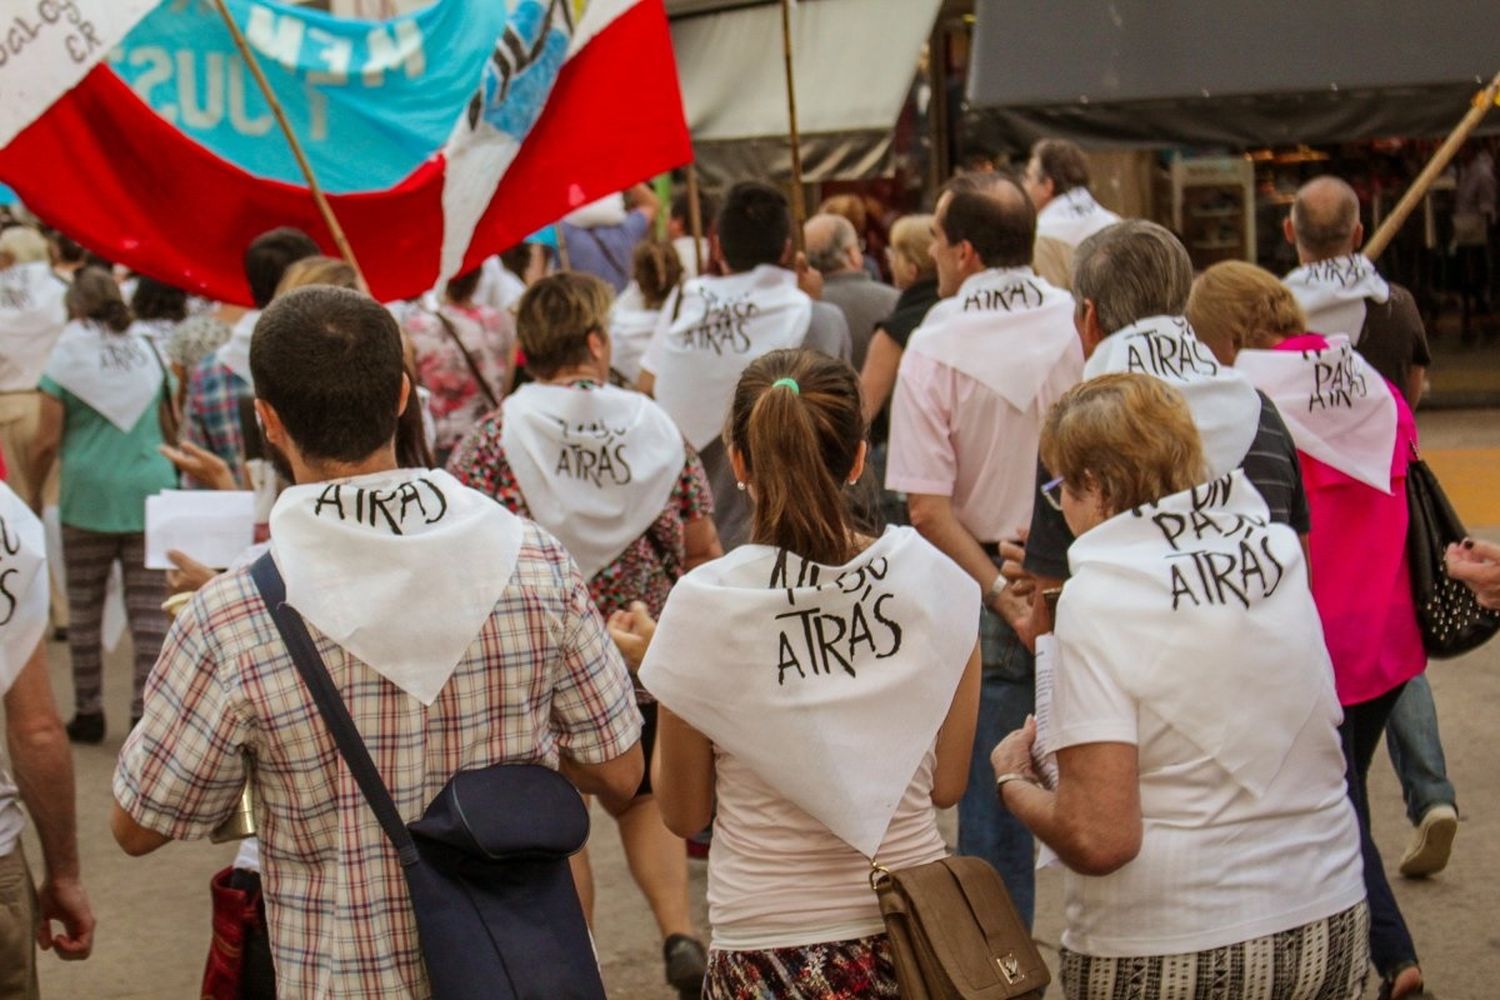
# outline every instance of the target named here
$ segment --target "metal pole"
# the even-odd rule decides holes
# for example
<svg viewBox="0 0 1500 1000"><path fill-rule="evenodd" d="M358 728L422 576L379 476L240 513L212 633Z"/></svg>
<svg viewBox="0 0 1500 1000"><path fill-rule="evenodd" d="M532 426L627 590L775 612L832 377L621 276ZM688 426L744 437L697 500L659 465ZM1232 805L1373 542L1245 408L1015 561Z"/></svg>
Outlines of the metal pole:
<svg viewBox="0 0 1500 1000"><path fill-rule="evenodd" d="M323 220L329 229L342 257L353 267L363 286L364 278L347 237L338 221L286 116L283 108L262 70L258 60L223 0L214 0L215 6L228 29L242 58L251 72L291 149Z"/></svg>
<svg viewBox="0 0 1500 1000"><path fill-rule="evenodd" d="M803 227L806 215L803 190L803 176L797 115L793 61L793 44L791 24L791 8L794 0L781 0L783 47L789 118L789 130L792 176L791 204L793 220L793 248L798 254L804 251Z"/></svg>
<svg viewBox="0 0 1500 1000"><path fill-rule="evenodd" d="M1445 169L1464 142L1500 97L1500 74L1497 74L1486 88L1478 93L1470 109L1437 151L1363 249L1365 256L1373 261L1383 252L1412 212L1425 197L1431 185Z"/></svg>

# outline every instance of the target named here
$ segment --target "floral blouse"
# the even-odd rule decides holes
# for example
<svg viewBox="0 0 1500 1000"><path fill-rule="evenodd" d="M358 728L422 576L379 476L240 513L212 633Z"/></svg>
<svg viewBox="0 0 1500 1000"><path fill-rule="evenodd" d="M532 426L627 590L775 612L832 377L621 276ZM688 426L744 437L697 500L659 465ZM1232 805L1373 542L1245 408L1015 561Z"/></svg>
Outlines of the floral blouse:
<svg viewBox="0 0 1500 1000"><path fill-rule="evenodd" d="M448 454L481 418L495 408L489 395L481 390L466 359L438 314L416 306L404 311L403 324L415 352L419 378L432 395L429 408L436 425L435 452L440 456ZM504 396L516 340L514 322L509 315L481 305L456 306L445 302L440 308L441 316L449 321L497 400Z"/></svg>

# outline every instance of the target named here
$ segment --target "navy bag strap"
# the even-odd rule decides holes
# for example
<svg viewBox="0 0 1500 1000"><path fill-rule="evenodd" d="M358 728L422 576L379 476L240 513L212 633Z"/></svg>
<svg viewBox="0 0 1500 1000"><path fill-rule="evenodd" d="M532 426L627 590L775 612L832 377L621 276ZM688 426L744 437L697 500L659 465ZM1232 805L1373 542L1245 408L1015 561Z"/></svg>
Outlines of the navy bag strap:
<svg viewBox="0 0 1500 1000"><path fill-rule="evenodd" d="M268 551L252 564L251 575L266 604L295 664L343 758L387 836L397 851L404 868L419 861L417 848L390 795L300 615L285 601L285 582Z"/></svg>

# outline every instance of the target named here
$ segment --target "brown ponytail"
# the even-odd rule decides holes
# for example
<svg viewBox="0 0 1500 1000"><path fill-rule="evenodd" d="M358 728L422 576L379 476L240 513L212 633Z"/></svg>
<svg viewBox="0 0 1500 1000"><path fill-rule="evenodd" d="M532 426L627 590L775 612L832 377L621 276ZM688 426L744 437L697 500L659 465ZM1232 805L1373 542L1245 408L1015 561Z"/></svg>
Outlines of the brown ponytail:
<svg viewBox="0 0 1500 1000"><path fill-rule="evenodd" d="M675 249L670 243L658 241L646 241L637 245L633 255L633 277L640 289L648 309L659 309L683 278L683 267Z"/></svg>
<svg viewBox="0 0 1500 1000"><path fill-rule="evenodd" d="M65 297L65 302L71 318L94 321L117 333L121 333L128 329L133 321L133 315L121 296L118 286L111 275L100 268L89 266L80 269L74 276Z"/></svg>
<svg viewBox="0 0 1500 1000"><path fill-rule="evenodd" d="M864 434L858 377L848 364L818 352L806 350L778 350L759 358L746 369L736 389L724 441L741 455L755 497L751 537L754 542L773 546L824 565L842 565L855 555L849 507L844 487L854 468ZM797 389L777 382L792 379Z"/></svg>

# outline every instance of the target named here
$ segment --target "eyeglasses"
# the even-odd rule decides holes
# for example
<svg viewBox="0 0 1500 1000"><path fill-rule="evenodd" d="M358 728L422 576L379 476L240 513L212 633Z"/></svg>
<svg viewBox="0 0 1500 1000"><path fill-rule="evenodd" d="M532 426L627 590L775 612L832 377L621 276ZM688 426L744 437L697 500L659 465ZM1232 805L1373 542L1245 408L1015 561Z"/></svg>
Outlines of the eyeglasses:
<svg viewBox="0 0 1500 1000"><path fill-rule="evenodd" d="M1039 491L1044 500L1056 511L1062 512L1062 490L1064 483L1064 477L1057 477L1045 483L1040 487Z"/></svg>

